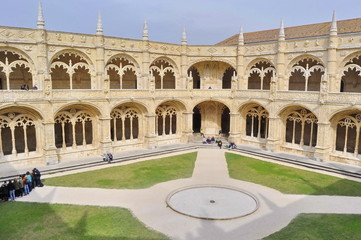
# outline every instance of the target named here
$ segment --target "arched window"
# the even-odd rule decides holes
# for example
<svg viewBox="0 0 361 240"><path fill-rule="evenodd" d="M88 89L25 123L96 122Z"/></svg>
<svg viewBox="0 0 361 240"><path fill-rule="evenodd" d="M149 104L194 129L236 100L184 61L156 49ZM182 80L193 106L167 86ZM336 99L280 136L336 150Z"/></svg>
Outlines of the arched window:
<svg viewBox="0 0 361 240"><path fill-rule="evenodd" d="M120 140L124 141L127 139L137 139L139 134L139 114L137 110L133 108L127 107L121 107L114 109L111 113L111 137L112 141L116 142Z"/></svg>
<svg viewBox="0 0 361 240"><path fill-rule="evenodd" d="M162 105L157 108L156 111L157 118L156 119L156 134L160 136L162 136L176 134L177 130L177 111L174 107L166 105Z"/></svg>
<svg viewBox="0 0 361 240"><path fill-rule="evenodd" d="M110 89L137 89L137 74L136 69L134 65L130 60L124 57L116 57L109 60L109 61L106 66L105 70L109 76L110 82Z"/></svg>
<svg viewBox="0 0 361 240"><path fill-rule="evenodd" d="M269 90L270 86L271 78L274 77L276 71L274 67L269 62L265 61L260 61L253 65L249 72L248 79L248 89L252 89Z"/></svg>
<svg viewBox="0 0 361 240"><path fill-rule="evenodd" d="M91 70L89 65L85 59L79 55L72 53L63 53L56 57L52 62L50 68L53 89L91 89Z"/></svg>
<svg viewBox="0 0 361 240"><path fill-rule="evenodd" d="M353 114L346 116L339 121L338 121L337 125L336 136L336 150L345 152L353 153L356 158L358 154L361 154L360 128L361 126L361 113L357 113L359 114Z"/></svg>
<svg viewBox="0 0 361 240"><path fill-rule="evenodd" d="M14 52L8 51L0 51L0 89L7 90L15 89L17 90L21 89L22 85L26 85L28 89L33 87L33 71L30 65L27 60L20 55Z"/></svg>
<svg viewBox="0 0 361 240"><path fill-rule="evenodd" d="M175 76L175 72L173 67L170 63L166 61L161 59L154 62L150 67L150 72L153 77L154 75L155 81L155 89L175 89L176 87Z"/></svg>
<svg viewBox="0 0 361 240"><path fill-rule="evenodd" d="M222 80L222 89L231 89L231 84L233 75L234 76L236 76L236 72L234 68L230 67L226 69L223 75Z"/></svg>
<svg viewBox="0 0 361 240"><path fill-rule="evenodd" d="M200 75L197 69L193 65L188 71L188 76L192 77L193 81L193 89L200 89L201 87Z"/></svg>
<svg viewBox="0 0 361 240"><path fill-rule="evenodd" d="M358 56L351 59L351 60L347 62L342 70L342 76L341 81L340 92L361 92L361 56Z"/></svg>
<svg viewBox="0 0 361 240"><path fill-rule="evenodd" d="M293 111L287 116L286 123L286 141L293 144L297 144L301 147L306 146L312 147L316 146L317 136L317 119L315 115L311 112L303 108L298 110Z"/></svg>
<svg viewBox="0 0 361 240"><path fill-rule="evenodd" d="M251 137L255 137L259 139L262 138L266 139L268 135L268 113L263 107L259 106L254 106L256 107L253 107L249 110L248 111L246 115L246 135Z"/></svg>
<svg viewBox="0 0 361 240"><path fill-rule="evenodd" d="M33 117L26 114L15 112L11 112L7 114L0 115L0 136L1 134L0 143L0 153L6 155L21 153L25 153L27 154L30 152L36 151L37 145L36 133L35 126L35 122Z"/></svg>
<svg viewBox="0 0 361 240"><path fill-rule="evenodd" d="M320 91L320 86L321 78L325 71L325 69L321 63L314 59L309 58L305 58L297 62L292 68L290 73L291 75L289 78L289 90L306 91Z"/></svg>
<svg viewBox="0 0 361 240"><path fill-rule="evenodd" d="M88 144L92 144L93 138L93 129L92 131L93 117L89 112L78 109L73 108L58 113L55 118L55 123L54 127L55 135L55 143L57 148L65 148L70 146L74 148L78 146L84 146Z"/></svg>

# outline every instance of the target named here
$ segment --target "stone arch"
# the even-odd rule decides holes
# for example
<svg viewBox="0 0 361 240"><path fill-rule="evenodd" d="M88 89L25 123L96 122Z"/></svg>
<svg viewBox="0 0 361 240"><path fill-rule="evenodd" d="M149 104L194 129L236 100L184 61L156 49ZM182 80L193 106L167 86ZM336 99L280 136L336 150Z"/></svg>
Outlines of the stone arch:
<svg viewBox="0 0 361 240"><path fill-rule="evenodd" d="M84 104L68 104L57 111L54 117L54 129L55 143L56 147L60 150L65 151L69 148L76 150L82 150L87 148L87 146L95 144L93 139L97 139L97 128L99 115L97 115L97 111L92 107L88 105Z"/></svg>
<svg viewBox="0 0 361 240"><path fill-rule="evenodd" d="M336 153L340 156L346 158L359 158L361 153L361 133L360 135L361 128L361 109L355 108L350 108L346 109L343 109L333 114L330 120L330 124L332 132L332 136L333 142L332 147L332 151Z"/></svg>
<svg viewBox="0 0 361 240"><path fill-rule="evenodd" d="M215 136L219 134L223 134L226 136L228 136L230 129L230 113L231 111L229 107L221 101L215 100L203 100L198 102L194 104L193 111L193 130L195 133L197 129L194 129L195 126L200 126L200 129L202 129L205 135L211 136ZM200 116L194 114L198 111ZM201 122L195 122L196 119Z"/></svg>
<svg viewBox="0 0 361 240"><path fill-rule="evenodd" d="M312 149L316 146L317 140L317 127L318 119L316 115L311 111L307 108L303 107L299 105L294 105L283 108L280 114L282 120L284 124L285 137L284 139L285 143L291 146L295 146L304 149Z"/></svg>
<svg viewBox="0 0 361 240"><path fill-rule="evenodd" d="M225 63L229 65L235 69L237 68L235 63L229 60L221 58L209 57L204 57L206 58L196 59L192 61L192 59L189 63L190 68L191 66L201 62L205 62L209 61L210 62L214 61L217 62L221 62Z"/></svg>
<svg viewBox="0 0 361 240"><path fill-rule="evenodd" d="M304 91L320 91L320 84L323 76L326 70L323 63L321 59L312 55L303 55L294 59L289 63L288 68L289 90Z"/></svg>
<svg viewBox="0 0 361 240"><path fill-rule="evenodd" d="M0 155L6 157L10 156L14 158L18 156L18 154L25 154L25 156L29 156L33 152L40 152L41 140L41 135L39 131L41 127L41 123L42 117L40 113L34 109L29 107L17 106L8 106L10 107L0 108Z"/></svg>
<svg viewBox="0 0 361 240"><path fill-rule="evenodd" d="M160 57L158 58L157 58L150 64L149 69L151 76L155 78L154 79L155 89L176 89L177 87L177 79L179 75L179 72L175 62L171 59L166 57Z"/></svg>
<svg viewBox="0 0 361 240"><path fill-rule="evenodd" d="M78 102L74 101L75 102L69 102L65 104L58 107L54 112L54 117L61 111L64 109L70 108L73 107L79 107L83 109L85 109L91 112L96 116L106 116L106 113L101 110L100 107L94 104L89 102L87 103L82 102Z"/></svg>
<svg viewBox="0 0 361 240"><path fill-rule="evenodd" d="M138 89L138 79L141 74L139 65L136 60L132 57L126 54L117 54L108 59L106 63L105 69L105 73L108 75L110 83L110 89Z"/></svg>
<svg viewBox="0 0 361 240"><path fill-rule="evenodd" d="M187 76L192 79L193 84L192 85L193 89L200 89L201 87L201 81L199 72L197 68L193 65L189 68L188 68L187 72Z"/></svg>
<svg viewBox="0 0 361 240"><path fill-rule="evenodd" d="M124 142L128 140L138 140L143 138L144 134L144 122L145 120L144 115L146 111L145 107L139 104L135 104L134 102L125 102L121 104L118 104L111 110L110 115L111 119L110 126L110 134L113 144L117 144L119 142Z"/></svg>
<svg viewBox="0 0 361 240"><path fill-rule="evenodd" d="M246 136L254 140L260 141L264 141L268 138L269 114L268 110L261 104L253 101L252 102L244 103L239 109L241 120L241 126L244 126L244 129L241 131L244 131Z"/></svg>
<svg viewBox="0 0 361 240"><path fill-rule="evenodd" d="M72 50L65 49L53 55L50 62L49 71L51 76L53 89L92 89L96 88L95 77L95 68L93 63L89 57L84 53L80 51L76 50Z"/></svg>
<svg viewBox="0 0 361 240"><path fill-rule="evenodd" d="M358 52L351 54L342 61L344 65L339 68L341 69L340 76L340 92L361 92L361 52Z"/></svg>
<svg viewBox="0 0 361 240"><path fill-rule="evenodd" d="M36 84L34 78L36 71L35 66L31 58L26 54L20 50L13 48L0 48L0 89L9 90L17 90L21 89L26 90L30 89Z"/></svg>
<svg viewBox="0 0 361 240"><path fill-rule="evenodd" d="M270 60L262 58L257 58L259 59L254 60L252 65L247 67L248 79L248 89L270 90L271 82L272 78L274 78L275 80L276 71L275 67Z"/></svg>
<svg viewBox="0 0 361 240"><path fill-rule="evenodd" d="M233 78L237 75L236 69L232 66L226 62L220 61L210 60L212 61L199 61L191 65L188 70L192 68L192 67L196 68L199 74L200 89L231 89L231 82Z"/></svg>
<svg viewBox="0 0 361 240"><path fill-rule="evenodd" d="M161 136L169 136L173 135L180 134L182 126L181 124L182 114L182 113L185 109L185 105L182 103L178 101L171 100L169 101L163 101L159 104L158 105L155 110L156 117L155 122L155 131L156 135Z"/></svg>
<svg viewBox="0 0 361 240"><path fill-rule="evenodd" d="M247 65L245 69L246 72L249 72L254 65L259 62L267 62L271 65L275 67L275 63L272 63L274 62L270 60L270 59L262 57L258 57L250 61Z"/></svg>

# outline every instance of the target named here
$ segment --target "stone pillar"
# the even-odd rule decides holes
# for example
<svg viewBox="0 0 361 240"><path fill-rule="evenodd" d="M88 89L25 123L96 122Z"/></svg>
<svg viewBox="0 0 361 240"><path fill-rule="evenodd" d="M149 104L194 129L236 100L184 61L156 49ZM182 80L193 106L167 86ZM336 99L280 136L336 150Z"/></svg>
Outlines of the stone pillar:
<svg viewBox="0 0 361 240"><path fill-rule="evenodd" d="M328 160L330 151L330 126L330 122L318 122L317 125L317 143L315 149L314 158L319 161L321 161Z"/></svg>
<svg viewBox="0 0 361 240"><path fill-rule="evenodd" d="M55 139L54 122L47 121L43 121L45 122L42 122L43 126L43 133L44 139L43 145L44 155L44 160L47 165L56 164L59 162L58 154L57 153L57 149L55 145Z"/></svg>
<svg viewBox="0 0 361 240"><path fill-rule="evenodd" d="M182 117L183 117L183 121L182 138L182 142L189 142L193 141L193 112L183 112Z"/></svg>
<svg viewBox="0 0 361 240"><path fill-rule="evenodd" d="M228 141L238 143L241 135L240 130L240 126L239 122L240 118L240 114L237 112L230 112L230 129Z"/></svg>
<svg viewBox="0 0 361 240"><path fill-rule="evenodd" d="M97 79L92 79L92 84L91 88L94 89L103 89L104 93L108 93L109 92L110 84L109 79L110 78L106 77L105 69L104 54L105 56L104 45L104 36L102 35L97 35L96 38L96 67L95 65L96 76L91 76L96 78Z"/></svg>
<svg viewBox="0 0 361 240"><path fill-rule="evenodd" d="M149 45L149 41L147 40L143 40L142 45L142 64L141 69L142 73L141 76L141 80L142 84L141 85L141 89L149 89L150 82L149 84L149 82L151 77L149 73L150 60Z"/></svg>
<svg viewBox="0 0 361 240"><path fill-rule="evenodd" d="M98 154L101 154L108 151L112 151L111 140L110 134L111 124L111 117L107 116L105 117L103 117L99 118L100 126L100 132L99 137L100 137L99 141L100 145L100 148L99 148L101 152Z"/></svg>
<svg viewBox="0 0 361 240"><path fill-rule="evenodd" d="M188 77L187 71L188 69L188 62L187 49L187 45L183 45L185 44L181 45L181 64L180 75L180 79L177 81L176 79L176 89L187 89Z"/></svg>
<svg viewBox="0 0 361 240"><path fill-rule="evenodd" d="M157 135L155 133L155 126L156 116L158 115L151 113L145 115L147 126L146 125L145 143L145 147L150 148L155 148L157 147L157 143L156 139Z"/></svg>
<svg viewBox="0 0 361 240"><path fill-rule="evenodd" d="M282 121L280 117L269 117L268 137L267 139L266 148L271 151L274 152L280 151L279 150L282 137L281 135L283 131L281 131L281 127L283 126Z"/></svg>
<svg viewBox="0 0 361 240"><path fill-rule="evenodd" d="M337 73L337 53L338 39L337 35L330 35L329 38L329 45L327 55L327 72L324 74L328 74L328 83L329 87L328 88L330 92L339 92L340 90L340 80L342 79L336 79Z"/></svg>
<svg viewBox="0 0 361 240"><path fill-rule="evenodd" d="M237 74L238 78L237 89L247 89L247 77L245 76L244 61L245 48L244 45L238 45L237 50Z"/></svg>
<svg viewBox="0 0 361 240"><path fill-rule="evenodd" d="M280 38L278 42L277 62L276 67L277 65L277 70L276 68L277 74L276 80L277 82L277 89L280 90L288 90L288 82L287 75L285 71L285 55L284 50L285 52L286 44L285 39Z"/></svg>

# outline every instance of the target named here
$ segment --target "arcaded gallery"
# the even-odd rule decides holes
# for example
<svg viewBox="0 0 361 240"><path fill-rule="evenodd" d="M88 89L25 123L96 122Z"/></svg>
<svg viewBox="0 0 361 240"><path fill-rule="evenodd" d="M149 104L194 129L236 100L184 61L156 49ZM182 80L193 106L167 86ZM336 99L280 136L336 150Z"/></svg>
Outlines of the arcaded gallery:
<svg viewBox="0 0 361 240"><path fill-rule="evenodd" d="M0 26L0 164L9 163L16 166L35 164L54 164L82 157L97 156L107 151L117 152L140 148L153 148L161 145L194 142L202 128L206 136L216 136L220 134L229 141L233 141L237 144L265 148L271 151L304 155L316 160L341 162L359 166L361 158L361 19L336 21L335 17L329 22L293 27L284 27L283 21L278 29L236 34L215 45L188 45L185 28L180 34L180 45L150 41L147 23L145 22L141 40L105 36L100 16L94 35L51 31L46 30L42 12L40 8L36 29Z"/></svg>

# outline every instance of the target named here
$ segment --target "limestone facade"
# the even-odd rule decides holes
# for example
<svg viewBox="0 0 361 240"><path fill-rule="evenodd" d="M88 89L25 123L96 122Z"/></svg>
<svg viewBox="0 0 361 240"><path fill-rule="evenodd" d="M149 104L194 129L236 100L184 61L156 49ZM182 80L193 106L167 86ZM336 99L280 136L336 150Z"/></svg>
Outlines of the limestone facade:
<svg viewBox="0 0 361 240"><path fill-rule="evenodd" d="M100 19L96 35L46 31L40 14L37 29L0 27L0 76L1 80L0 109L0 164L29 165L37 163L52 164L81 157L99 155L107 151L117 152L127 149L150 148L166 144L192 141L194 134L203 129L207 136L216 136L221 132L237 144L249 144L267 148L273 151L282 151L309 156L324 161L336 161L357 165L361 164L361 33L338 34L335 19L328 35L306 38L288 39L281 25L278 40L269 42L245 43L241 31L238 44L229 46L188 45L184 30L181 45L149 41L146 23L143 34L143 40L138 40L104 36ZM29 85L30 90L19 90L23 84Z"/></svg>

